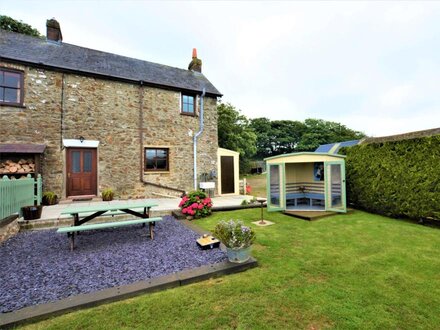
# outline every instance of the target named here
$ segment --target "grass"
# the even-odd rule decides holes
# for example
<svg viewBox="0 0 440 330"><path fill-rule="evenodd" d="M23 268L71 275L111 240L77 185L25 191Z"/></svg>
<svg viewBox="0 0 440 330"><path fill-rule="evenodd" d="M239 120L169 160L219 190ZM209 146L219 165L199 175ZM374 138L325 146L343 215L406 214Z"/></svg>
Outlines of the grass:
<svg viewBox="0 0 440 330"><path fill-rule="evenodd" d="M255 196L256 197L266 198L266 174L260 174L258 175L251 175L245 176L246 179L248 183L251 187L251 195Z"/></svg>
<svg viewBox="0 0 440 330"><path fill-rule="evenodd" d="M242 273L217 278L183 287L167 290L68 314L25 327L27 329L123 329L142 328L171 329L320 329L328 328L349 329L429 329L438 328L440 321L440 255L440 233L437 229L357 211L349 215L340 215L313 222L299 220L277 213L265 214L265 218L276 223L270 227L256 227L257 241L253 248L253 255L258 259L259 267ZM220 219L243 219L247 224L260 218L259 208L215 213L210 217L196 222L205 229L212 229Z"/></svg>

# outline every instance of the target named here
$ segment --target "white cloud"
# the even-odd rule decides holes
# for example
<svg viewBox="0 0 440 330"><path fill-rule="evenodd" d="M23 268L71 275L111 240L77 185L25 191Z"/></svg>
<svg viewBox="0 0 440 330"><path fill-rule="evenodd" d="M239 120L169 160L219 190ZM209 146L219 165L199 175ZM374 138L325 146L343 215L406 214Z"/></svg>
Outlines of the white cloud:
<svg viewBox="0 0 440 330"><path fill-rule="evenodd" d="M439 125L440 46L437 39L440 34L440 3L436 2L259 2L186 2L94 1L80 2L12 1L0 0L3 13L36 26L40 31L45 32L45 20L54 16L60 21L65 41L71 43L178 67L186 68L193 47L197 47L203 62L203 71L224 95L223 101L229 101L249 117L265 116L274 119L302 120L309 117L338 121L349 127L376 136L428 128Z"/></svg>

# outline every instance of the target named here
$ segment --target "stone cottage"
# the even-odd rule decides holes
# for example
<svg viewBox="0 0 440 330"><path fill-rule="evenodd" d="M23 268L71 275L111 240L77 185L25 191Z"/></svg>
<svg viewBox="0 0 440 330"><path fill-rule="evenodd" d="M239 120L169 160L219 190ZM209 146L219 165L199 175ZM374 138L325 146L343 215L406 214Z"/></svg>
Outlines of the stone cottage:
<svg viewBox="0 0 440 330"><path fill-rule="evenodd" d="M88 198L99 195L104 188L112 188L123 198L156 197L164 195L177 196L194 188L201 175L215 177L217 166L217 98L222 95L201 72L202 63L195 51L188 70L181 69L63 43L61 30L57 20L47 20L47 38L43 39L0 30L0 167L1 175L17 175L6 162L28 160L29 153L36 152L32 156L38 164L27 164L30 173L35 167L42 174L44 191L53 191L63 198ZM18 172L28 173L21 168Z"/></svg>

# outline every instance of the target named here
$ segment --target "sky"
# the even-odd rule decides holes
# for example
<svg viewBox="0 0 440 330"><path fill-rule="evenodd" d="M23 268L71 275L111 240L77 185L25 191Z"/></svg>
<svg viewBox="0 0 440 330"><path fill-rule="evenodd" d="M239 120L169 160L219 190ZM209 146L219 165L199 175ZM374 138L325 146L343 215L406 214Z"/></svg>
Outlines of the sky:
<svg viewBox="0 0 440 330"><path fill-rule="evenodd" d="M374 1L370 2L348 1L313 1L309 2L293 1L205 1L201 2L189 1L42 1L0 0L0 13L29 24L45 34L45 20L54 17L59 21L63 35L63 42L186 69L191 59L192 48L197 48L198 56L203 62L202 72L223 95L222 102L229 102L249 118L265 117L274 120L303 120L307 118L316 118L338 122L370 136L382 136L440 127L440 1Z"/></svg>

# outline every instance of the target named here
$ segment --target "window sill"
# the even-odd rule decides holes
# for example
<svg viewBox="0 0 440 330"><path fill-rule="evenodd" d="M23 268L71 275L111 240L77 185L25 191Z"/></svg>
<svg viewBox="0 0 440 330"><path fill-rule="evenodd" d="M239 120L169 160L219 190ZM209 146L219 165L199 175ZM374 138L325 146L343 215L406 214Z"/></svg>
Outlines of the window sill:
<svg viewBox="0 0 440 330"><path fill-rule="evenodd" d="M197 117L197 115L196 114L186 113L181 112L180 114L184 116L193 117Z"/></svg>
<svg viewBox="0 0 440 330"><path fill-rule="evenodd" d="M144 175L153 174L170 174L170 173L169 169L168 171L144 171Z"/></svg>
<svg viewBox="0 0 440 330"><path fill-rule="evenodd" d="M17 108L26 109L26 106L24 105L16 104L4 103L0 103L0 107L10 107Z"/></svg>

